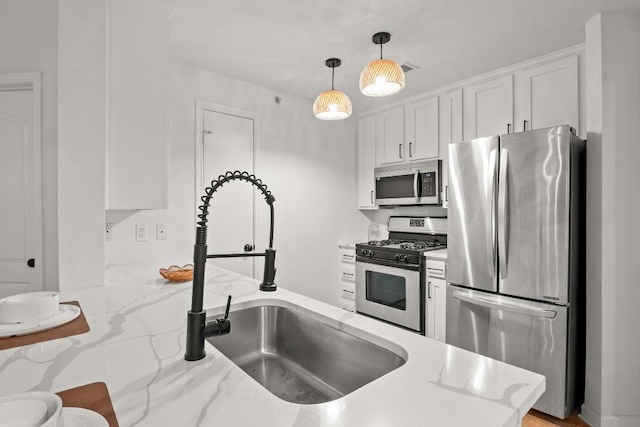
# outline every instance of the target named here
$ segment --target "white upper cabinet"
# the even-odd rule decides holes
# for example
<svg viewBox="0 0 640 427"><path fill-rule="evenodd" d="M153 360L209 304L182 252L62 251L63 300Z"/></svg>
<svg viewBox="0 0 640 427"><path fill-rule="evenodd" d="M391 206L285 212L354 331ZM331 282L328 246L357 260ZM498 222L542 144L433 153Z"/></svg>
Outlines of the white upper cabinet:
<svg viewBox="0 0 640 427"><path fill-rule="evenodd" d="M439 154L439 124L438 97L431 97L431 98L420 100L407 104L406 109L406 150L407 154L405 160L411 161L438 158Z"/></svg>
<svg viewBox="0 0 640 427"><path fill-rule="evenodd" d="M358 209L372 209L376 208L375 197L375 182L374 173L376 154L376 115L372 114L358 119L358 129L357 133L358 137L357 148L357 183L358 205Z"/></svg>
<svg viewBox="0 0 640 427"><path fill-rule="evenodd" d="M509 75L504 77L469 86L464 89L465 117L465 139L471 139L509 133L513 131L514 104L513 95L513 76Z"/></svg>
<svg viewBox="0 0 640 427"><path fill-rule="evenodd" d="M377 141L376 160L376 165L384 165L402 162L404 161L405 130L404 119L404 105L380 112L378 115L378 125L377 132L379 136Z"/></svg>
<svg viewBox="0 0 640 427"><path fill-rule="evenodd" d="M109 0L108 46L108 132L107 155L107 209L161 209L167 207L168 155L169 129L168 125L169 51L169 16L166 11L150 2L138 0Z"/></svg>
<svg viewBox="0 0 640 427"><path fill-rule="evenodd" d="M463 141L463 97L462 90L460 89L441 95L440 112L440 157L442 160L442 193L441 197L444 209L448 207L448 145L452 143Z"/></svg>
<svg viewBox="0 0 640 427"><path fill-rule="evenodd" d="M538 129L567 124L579 131L579 102L578 71L578 56L573 56L522 71L515 75L516 83L516 90L515 97L517 101L515 131Z"/></svg>
<svg viewBox="0 0 640 427"><path fill-rule="evenodd" d="M439 113L438 96L424 99L420 99L389 109L381 111L378 115L377 166L439 158Z"/></svg>

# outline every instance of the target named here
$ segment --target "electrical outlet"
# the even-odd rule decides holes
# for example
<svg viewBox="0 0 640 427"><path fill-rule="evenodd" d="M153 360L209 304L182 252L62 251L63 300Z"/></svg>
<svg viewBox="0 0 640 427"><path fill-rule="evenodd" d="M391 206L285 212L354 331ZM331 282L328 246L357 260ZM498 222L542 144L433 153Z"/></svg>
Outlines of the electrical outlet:
<svg viewBox="0 0 640 427"><path fill-rule="evenodd" d="M140 242L145 241L147 241L147 226L145 225L136 225L136 241Z"/></svg>
<svg viewBox="0 0 640 427"><path fill-rule="evenodd" d="M105 241L112 241L113 239L113 223L106 223L105 226Z"/></svg>
<svg viewBox="0 0 640 427"><path fill-rule="evenodd" d="M159 240L166 240L166 228L165 224L156 224L156 239Z"/></svg>

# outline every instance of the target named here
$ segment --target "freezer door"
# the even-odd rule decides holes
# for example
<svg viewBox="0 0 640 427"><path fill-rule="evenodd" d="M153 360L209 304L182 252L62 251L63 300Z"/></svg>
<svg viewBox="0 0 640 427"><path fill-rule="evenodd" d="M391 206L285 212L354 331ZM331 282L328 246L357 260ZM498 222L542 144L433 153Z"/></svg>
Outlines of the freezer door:
<svg viewBox="0 0 640 427"><path fill-rule="evenodd" d="M546 390L534 406L535 409L560 418L567 417L567 329L568 307L526 301L488 293L459 288L448 284L446 336L447 343L544 375L546 379Z"/></svg>
<svg viewBox="0 0 640 427"><path fill-rule="evenodd" d="M569 125L501 136L498 205L499 292L504 294L564 304L568 303L569 283L570 178L570 149L571 135Z"/></svg>
<svg viewBox="0 0 640 427"><path fill-rule="evenodd" d="M499 137L490 137L449 144L449 198L448 221L449 228L447 243L448 265L447 280L452 283L478 289L497 291L496 220L497 173Z"/></svg>

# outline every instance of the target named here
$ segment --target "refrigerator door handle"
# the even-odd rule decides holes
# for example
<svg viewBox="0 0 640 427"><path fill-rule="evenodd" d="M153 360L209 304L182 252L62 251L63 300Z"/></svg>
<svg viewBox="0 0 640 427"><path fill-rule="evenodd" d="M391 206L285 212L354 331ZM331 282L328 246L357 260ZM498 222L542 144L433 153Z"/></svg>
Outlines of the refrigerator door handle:
<svg viewBox="0 0 640 427"><path fill-rule="evenodd" d="M489 212L487 216L486 224L487 242L487 251L488 265L491 277L494 277L495 273L496 253L495 228L495 198L496 176L496 159L497 151L493 150L490 154L489 165L490 188L489 189L489 200L487 204Z"/></svg>
<svg viewBox="0 0 640 427"><path fill-rule="evenodd" d="M414 180L413 184L414 188L413 187L414 193L414 195L416 203L419 203L420 201L418 187L418 179L420 174L420 170L418 169L416 169L414 175Z"/></svg>
<svg viewBox="0 0 640 427"><path fill-rule="evenodd" d="M451 294L454 298L476 305L492 309L500 310L514 313L536 317L542 317L552 319L556 318L557 312L553 310L549 310L531 307L523 303L521 304L507 303L499 300L501 298L491 295L483 296L479 296L468 291L466 292L459 290L453 290Z"/></svg>
<svg viewBox="0 0 640 427"><path fill-rule="evenodd" d="M507 183L508 157L508 149L502 149L500 155L499 189L498 194L498 255L499 261L500 277L505 279L508 275L508 241L509 237L508 232L508 228L509 224L508 219L508 187Z"/></svg>

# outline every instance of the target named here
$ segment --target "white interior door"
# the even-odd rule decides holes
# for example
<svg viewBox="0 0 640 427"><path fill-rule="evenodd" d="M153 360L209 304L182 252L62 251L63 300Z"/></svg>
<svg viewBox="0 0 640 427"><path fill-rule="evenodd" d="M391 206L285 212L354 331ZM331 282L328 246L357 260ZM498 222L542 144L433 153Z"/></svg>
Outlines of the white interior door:
<svg viewBox="0 0 640 427"><path fill-rule="evenodd" d="M228 171L246 171L250 174L254 174L254 119L231 114L204 109L203 113L203 146L202 165L204 184L201 194L204 194L204 187L210 186L211 181ZM251 245L255 249L254 234L254 207L255 193L254 188L250 183L243 181L232 181L219 188L211 200L208 227L208 253L245 253L245 245ZM211 259L210 263L250 277L254 275L254 257L243 257L239 258Z"/></svg>
<svg viewBox="0 0 640 427"><path fill-rule="evenodd" d="M34 85L12 84L4 82L0 74L0 198L2 207L0 213L0 297L26 292L43 290L42 275L41 203L39 148L39 124L37 123L39 110L34 101Z"/></svg>

